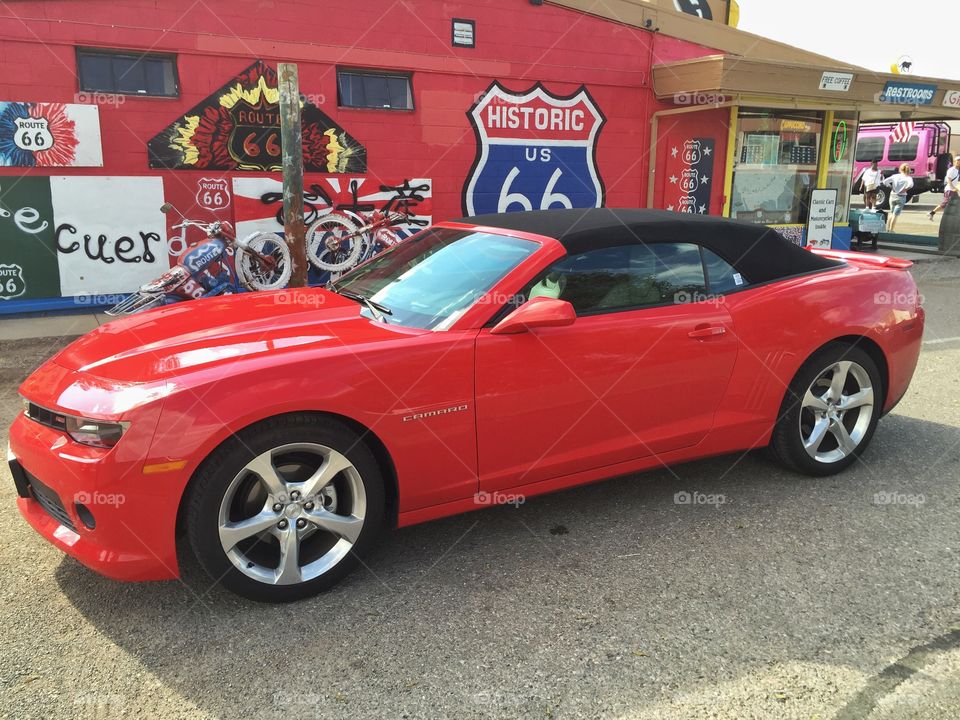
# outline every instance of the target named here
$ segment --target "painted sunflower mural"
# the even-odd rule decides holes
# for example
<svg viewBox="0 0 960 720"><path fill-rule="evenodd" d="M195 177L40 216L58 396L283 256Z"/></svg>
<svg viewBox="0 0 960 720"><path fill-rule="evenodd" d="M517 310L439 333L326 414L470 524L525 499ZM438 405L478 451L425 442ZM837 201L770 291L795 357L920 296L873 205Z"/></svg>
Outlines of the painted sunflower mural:
<svg viewBox="0 0 960 720"><path fill-rule="evenodd" d="M158 134L148 142L149 165L153 168L177 169L278 171L282 169L278 78L274 69L259 60ZM364 173L366 169L366 149L315 105L301 100L301 115L304 169L310 172L335 173Z"/></svg>

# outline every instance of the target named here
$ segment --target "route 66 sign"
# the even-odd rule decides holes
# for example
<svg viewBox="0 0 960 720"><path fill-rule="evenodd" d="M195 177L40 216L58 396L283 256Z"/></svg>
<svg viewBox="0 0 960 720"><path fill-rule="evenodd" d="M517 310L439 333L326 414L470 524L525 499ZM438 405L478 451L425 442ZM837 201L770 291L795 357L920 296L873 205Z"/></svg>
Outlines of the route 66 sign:
<svg viewBox="0 0 960 720"><path fill-rule="evenodd" d="M16 264L0 264L0 300L6 300L14 298L24 294L26 290L26 282L23 276L23 271L21 266Z"/></svg>
<svg viewBox="0 0 960 720"><path fill-rule="evenodd" d="M569 96L555 95L538 83L525 92L512 92L494 81L467 113L476 135L477 154L464 186L463 210L466 215L560 208L601 207L604 203L604 187L595 163L597 139L605 118L584 86Z"/></svg>
<svg viewBox="0 0 960 720"><path fill-rule="evenodd" d="M688 140L684 142L683 162L688 165L695 165L700 162L701 156L701 140Z"/></svg>
<svg viewBox="0 0 960 720"><path fill-rule="evenodd" d="M210 178L202 177L198 182L198 190L196 196L196 203L200 206L210 210L218 210L226 207L230 204L231 200L230 192L228 188L228 184L226 178Z"/></svg>
<svg viewBox="0 0 960 720"><path fill-rule="evenodd" d="M54 139L49 129L48 119L41 117L22 117L15 119L14 142L17 147L23 150L33 151L46 150L52 147Z"/></svg>

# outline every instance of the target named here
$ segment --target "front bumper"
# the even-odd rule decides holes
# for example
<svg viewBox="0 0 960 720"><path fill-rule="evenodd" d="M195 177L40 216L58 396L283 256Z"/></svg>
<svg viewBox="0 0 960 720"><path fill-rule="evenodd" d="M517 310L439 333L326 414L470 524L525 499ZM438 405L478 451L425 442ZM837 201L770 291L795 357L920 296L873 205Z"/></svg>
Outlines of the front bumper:
<svg viewBox="0 0 960 720"><path fill-rule="evenodd" d="M75 443L60 432L37 423L20 414L11 426L8 461L17 489L19 510L31 526L56 547L102 575L124 581L157 580L178 577L175 532L179 493L164 491L171 489L163 476L143 476L143 454L130 453L129 444L137 445L138 438L123 438L118 446L108 451ZM127 453L120 449L128 443Z"/></svg>

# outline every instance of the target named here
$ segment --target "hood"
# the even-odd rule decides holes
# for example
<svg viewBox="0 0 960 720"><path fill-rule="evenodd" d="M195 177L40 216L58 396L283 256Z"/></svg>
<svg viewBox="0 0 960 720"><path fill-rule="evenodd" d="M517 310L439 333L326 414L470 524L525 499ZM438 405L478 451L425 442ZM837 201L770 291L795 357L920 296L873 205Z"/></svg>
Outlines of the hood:
<svg viewBox="0 0 960 720"><path fill-rule="evenodd" d="M407 337L427 331L381 324L360 316L360 304L316 287L304 289L253 293L182 302L140 314L114 320L78 339L53 358L53 362L68 369L123 382L148 382L167 379L189 372L258 356L274 357L308 348L322 350Z"/></svg>

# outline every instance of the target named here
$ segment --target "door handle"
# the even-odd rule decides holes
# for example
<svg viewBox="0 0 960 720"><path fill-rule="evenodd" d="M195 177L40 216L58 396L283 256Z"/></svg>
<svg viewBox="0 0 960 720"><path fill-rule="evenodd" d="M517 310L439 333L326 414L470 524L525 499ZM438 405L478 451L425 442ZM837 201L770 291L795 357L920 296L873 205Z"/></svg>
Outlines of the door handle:
<svg viewBox="0 0 960 720"><path fill-rule="evenodd" d="M726 328L722 325L701 324L696 326L695 328L688 333L688 336L695 339L705 339L720 336L726 333Z"/></svg>

